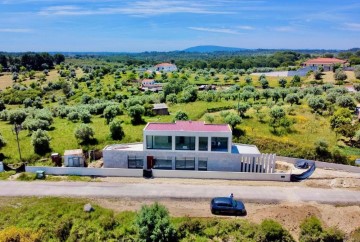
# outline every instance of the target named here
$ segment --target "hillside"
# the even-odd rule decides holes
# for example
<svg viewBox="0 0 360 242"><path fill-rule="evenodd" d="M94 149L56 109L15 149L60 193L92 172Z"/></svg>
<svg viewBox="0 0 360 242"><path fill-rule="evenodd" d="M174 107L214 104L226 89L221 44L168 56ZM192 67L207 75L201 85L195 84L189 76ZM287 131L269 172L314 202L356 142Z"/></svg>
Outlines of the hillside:
<svg viewBox="0 0 360 242"><path fill-rule="evenodd" d="M211 52L232 52L248 50L244 48L228 47L218 46L208 45L204 45L202 46L197 46L188 48L182 51L189 52L198 52L202 53Z"/></svg>

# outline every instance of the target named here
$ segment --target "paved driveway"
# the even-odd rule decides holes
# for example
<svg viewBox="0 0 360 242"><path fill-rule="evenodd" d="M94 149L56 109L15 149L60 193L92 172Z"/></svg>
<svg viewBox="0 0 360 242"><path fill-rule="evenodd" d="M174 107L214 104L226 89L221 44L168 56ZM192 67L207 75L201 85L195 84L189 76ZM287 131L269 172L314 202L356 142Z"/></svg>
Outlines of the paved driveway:
<svg viewBox="0 0 360 242"><path fill-rule="evenodd" d="M78 197L116 197L153 198L169 198L186 199L190 198L207 199L216 196L228 196L231 192L237 198L250 202L264 202L287 201L291 202L312 201L323 203L337 203L360 204L360 192L356 191L341 189L329 189L302 187L296 186L292 187L262 186L250 186L220 185L208 184L210 185L166 184L148 184L145 179L143 183L138 183L134 184L128 183L102 182L53 182L37 181L33 182L5 181L0 181L0 196L55 196Z"/></svg>

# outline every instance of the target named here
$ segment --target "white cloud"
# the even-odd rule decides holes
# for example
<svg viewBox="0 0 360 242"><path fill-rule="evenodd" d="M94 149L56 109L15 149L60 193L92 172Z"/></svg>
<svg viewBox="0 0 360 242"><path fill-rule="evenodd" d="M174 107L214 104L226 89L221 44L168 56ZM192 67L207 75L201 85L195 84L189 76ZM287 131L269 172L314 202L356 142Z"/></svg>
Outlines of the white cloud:
<svg viewBox="0 0 360 242"><path fill-rule="evenodd" d="M241 25L242 26L237 26L238 29L247 30L254 30L255 28L251 26Z"/></svg>
<svg viewBox="0 0 360 242"><path fill-rule="evenodd" d="M16 29L12 28L0 28L0 32L16 33L28 33L33 31L30 29L24 29L20 28Z"/></svg>
<svg viewBox="0 0 360 242"><path fill-rule="evenodd" d="M355 31L360 31L360 23L345 23L344 25L345 29Z"/></svg>
<svg viewBox="0 0 360 242"><path fill-rule="evenodd" d="M209 32L219 33L234 34L242 34L239 32L231 29L225 28L213 28L197 27L188 27L189 29L198 31Z"/></svg>
<svg viewBox="0 0 360 242"><path fill-rule="evenodd" d="M278 32L294 32L295 30L293 27L289 26L280 26L282 27L277 27L272 30L274 30Z"/></svg>
<svg viewBox="0 0 360 242"><path fill-rule="evenodd" d="M70 5L49 7L43 9L38 13L41 15L94 15L117 14L121 14L137 16L146 16L155 15L170 14L181 13L204 14L231 14L234 12L214 10L214 6L210 4L195 3L184 1L145 0L145 1L128 2L126 6L119 7L115 5L98 8L88 8L88 9Z"/></svg>

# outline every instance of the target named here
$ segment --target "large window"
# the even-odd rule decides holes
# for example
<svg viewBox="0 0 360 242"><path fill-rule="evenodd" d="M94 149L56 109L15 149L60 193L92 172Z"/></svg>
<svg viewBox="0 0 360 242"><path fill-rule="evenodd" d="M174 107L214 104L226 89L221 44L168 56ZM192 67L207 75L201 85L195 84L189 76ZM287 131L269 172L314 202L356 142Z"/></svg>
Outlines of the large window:
<svg viewBox="0 0 360 242"><path fill-rule="evenodd" d="M228 138L226 137L212 137L211 140L211 151L215 151L226 152L228 151Z"/></svg>
<svg viewBox="0 0 360 242"><path fill-rule="evenodd" d="M133 156L128 156L128 168L141 169L143 168L144 158L145 157Z"/></svg>
<svg viewBox="0 0 360 242"><path fill-rule="evenodd" d="M208 137L199 137L199 151L207 151L208 149Z"/></svg>
<svg viewBox="0 0 360 242"><path fill-rule="evenodd" d="M154 149L171 150L172 148L172 136L152 136L148 135L147 137L146 135L146 148L149 149Z"/></svg>
<svg viewBox="0 0 360 242"><path fill-rule="evenodd" d="M195 150L195 137L181 136L176 136L175 139L176 143L175 148L177 150Z"/></svg>
<svg viewBox="0 0 360 242"><path fill-rule="evenodd" d="M193 158L176 158L175 167L175 169L180 170L195 170L195 158L191 157Z"/></svg>
<svg viewBox="0 0 360 242"><path fill-rule="evenodd" d="M172 158L170 157L166 158L162 158L158 157L160 158L155 158L154 160L154 164L153 168L156 169L164 169L171 170L172 168Z"/></svg>

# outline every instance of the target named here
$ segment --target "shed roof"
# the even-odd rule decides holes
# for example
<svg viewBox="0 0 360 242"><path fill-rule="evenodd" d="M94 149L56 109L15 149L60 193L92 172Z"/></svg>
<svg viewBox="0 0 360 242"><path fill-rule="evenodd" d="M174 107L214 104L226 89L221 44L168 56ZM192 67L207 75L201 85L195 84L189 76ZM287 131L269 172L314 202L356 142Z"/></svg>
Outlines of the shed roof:
<svg viewBox="0 0 360 242"><path fill-rule="evenodd" d="M144 129L144 131L181 131L200 132L233 132L228 124L206 124L205 122L197 121L177 121L174 123L148 123Z"/></svg>
<svg viewBox="0 0 360 242"><path fill-rule="evenodd" d="M75 149L73 150L66 150L64 151L64 155L81 155L82 157L83 153L83 150L81 149Z"/></svg>
<svg viewBox="0 0 360 242"><path fill-rule="evenodd" d="M161 103L157 104L153 104L154 108L153 106L153 109L168 109L168 106L164 103Z"/></svg>

